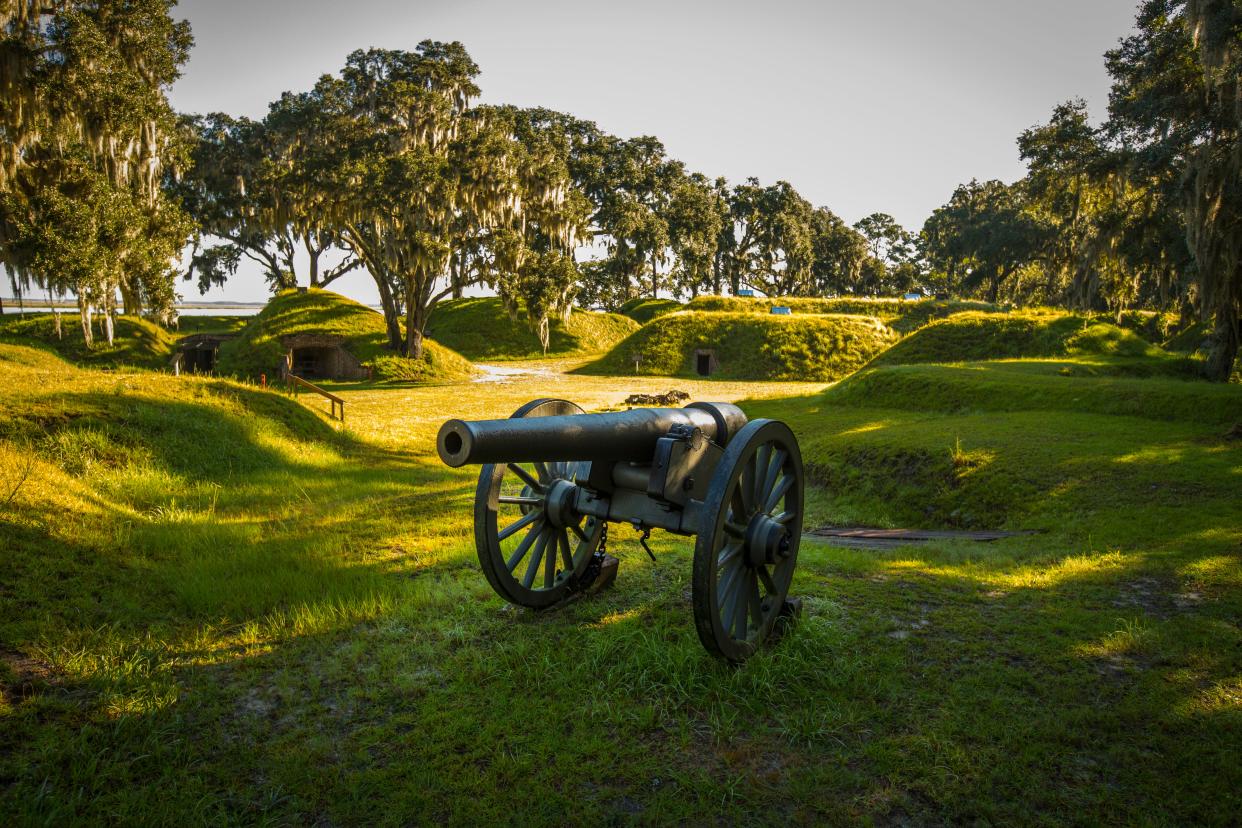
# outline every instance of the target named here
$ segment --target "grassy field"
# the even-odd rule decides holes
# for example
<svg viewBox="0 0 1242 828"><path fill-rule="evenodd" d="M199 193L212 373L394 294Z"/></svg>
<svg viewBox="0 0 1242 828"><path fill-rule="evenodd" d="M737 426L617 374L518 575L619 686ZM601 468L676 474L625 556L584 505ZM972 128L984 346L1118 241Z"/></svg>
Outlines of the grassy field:
<svg viewBox="0 0 1242 828"><path fill-rule="evenodd" d="M478 297L441 302L434 310L427 328L428 335L435 338L446 346L475 361L518 360L545 357L570 357L604 352L638 329L638 323L622 315L579 310L575 310L566 325L558 319L551 321L549 348L545 355L538 337L524 319L515 320L509 317L497 297Z"/></svg>
<svg viewBox="0 0 1242 828"><path fill-rule="evenodd" d="M44 350L0 344L8 401L0 436L0 824L652 824L995 823L1230 824L1242 806L1242 497L1242 387L1114 375L1115 354L967 364L877 367L836 386L586 376L569 372L578 362L530 362L509 382L349 391L349 430L285 397L231 381L77 369ZM710 660L696 641L690 609L690 546L658 535L654 566L620 527L610 547L623 558L615 588L551 614L518 612L495 597L477 569L470 532L473 474L435 461L431 436L445 416L503 416L531 396L562 395L591 409L616 407L626 394L677 388L707 399L743 399L750 415L787 418L801 439L813 488L808 522L1036 530L989 545L944 542L877 553L804 543L793 591L806 599L805 616L788 637L736 670Z"/></svg>
<svg viewBox="0 0 1242 828"><path fill-rule="evenodd" d="M29 343L33 341L73 361L97 367L116 368L123 367L157 369L167 368L178 336L147 320L137 317L117 316L112 347L107 346L101 319L97 317L94 324L95 346L87 349L79 317L75 312L61 313L60 337L57 333L53 313L26 314L25 318L10 316L0 317L0 341Z"/></svg>
<svg viewBox="0 0 1242 828"><path fill-rule="evenodd" d="M627 301L618 309L618 313L626 316L641 324L646 324L656 317L679 310L684 309L684 305L678 301L667 299L641 297Z"/></svg>
<svg viewBox="0 0 1242 828"><path fill-rule="evenodd" d="M873 317L842 315L762 315L739 313L690 311L659 316L613 348L607 355L583 368L584 372L623 375L662 375L686 377L696 375L696 352L703 349L713 352L712 376L734 380L758 380L762 379L832 381L848 375L895 342L897 335Z"/></svg>

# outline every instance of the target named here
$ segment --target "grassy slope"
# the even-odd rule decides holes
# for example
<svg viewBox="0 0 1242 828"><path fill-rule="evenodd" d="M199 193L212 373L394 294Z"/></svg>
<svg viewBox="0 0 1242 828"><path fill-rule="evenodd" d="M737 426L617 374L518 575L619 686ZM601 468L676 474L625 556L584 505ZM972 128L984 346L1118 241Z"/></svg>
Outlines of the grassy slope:
<svg viewBox="0 0 1242 828"><path fill-rule="evenodd" d="M681 303L674 300L644 297L640 297L625 302L617 312L634 320L640 324L646 324L656 317L679 310L684 307Z"/></svg>
<svg viewBox="0 0 1242 828"><path fill-rule="evenodd" d="M185 336L200 333L238 333L246 327L253 317L249 315L192 315L184 314L178 317L176 336Z"/></svg>
<svg viewBox="0 0 1242 828"><path fill-rule="evenodd" d="M1242 806L1236 748L1242 738L1242 500L1242 441L1225 437L1230 410L1242 412L1242 389L1160 379L1126 380L1062 374L1056 362L879 368L817 396L747 403L750 416L782 416L798 431L814 488L810 522L1037 528L1043 533L985 545L941 543L878 554L804 544L793 591L806 599L804 617L790 637L736 670L715 663L701 652L690 615L690 546L657 534L654 566L619 528L610 548L624 559L614 590L541 616L505 607L477 571L470 532L474 469L446 470L429 454L437 417L404 424L394 406L409 397L447 416L501 416L542 391L542 379L467 397L453 387L359 392L368 399L392 393L395 443L375 448L277 395L220 380L79 371L46 352L0 345L11 401L0 440L0 674L0 822L407 823L450 819L471 824L658 823L1230 823ZM1143 400L1121 416L1108 400L1127 394Z"/></svg>
<svg viewBox="0 0 1242 828"><path fill-rule="evenodd" d="M113 345L110 349L106 344L100 321L96 320L95 347L87 350L78 313L64 313L61 320L63 337L56 337L54 316L50 313L29 314L25 319L9 316L0 319L0 339L16 342L36 342L75 362L98 367L115 367L122 366L159 369L167 367L172 356L177 336L149 321L138 317L119 316L116 320Z"/></svg>
<svg viewBox="0 0 1242 828"><path fill-rule="evenodd" d="M990 359L1056 357L1071 354L1094 354L1159 362L1167 361L1169 356L1133 331L1093 318L1058 312L1027 311L1004 314L965 312L932 322L909 335L875 360L876 364L943 363Z"/></svg>
<svg viewBox="0 0 1242 828"><path fill-rule="evenodd" d="M218 370L221 374L248 377L274 373L283 352L282 337L298 333L321 333L345 336L345 346L362 364L372 366L377 380L435 382L451 381L469 376L473 369L463 357L434 341L425 341L423 358L409 361L388 351L384 321L381 315L359 303L329 291L312 289L305 294L287 290L279 294L243 328L239 337L221 345Z"/></svg>
<svg viewBox="0 0 1242 828"><path fill-rule="evenodd" d="M549 349L545 355L537 337L523 321L514 321L506 313L499 299L494 297L480 297L441 302L435 309L427 326L428 335L472 360L498 360L594 354L605 351L637 329L637 324L625 317L614 314L575 310L567 325L557 320L551 324Z"/></svg>
<svg viewBox="0 0 1242 828"><path fill-rule="evenodd" d="M963 300L931 300L909 301L893 298L842 297L834 298L781 297L773 298L756 298L717 296L699 296L686 305L687 310L718 312L740 312L769 314L772 306L788 306L794 314L846 314L874 316L899 333L908 333L924 325L931 320L966 311L996 311L996 306L983 302Z"/></svg>
<svg viewBox="0 0 1242 828"><path fill-rule="evenodd" d="M889 345L896 336L873 318L842 315L816 315L764 316L746 313L683 312L660 316L616 346L608 355L582 370L590 373L634 374L634 357L641 356L638 374L688 376L695 375L695 349L714 349L719 361L719 371L713 375L723 379L834 380L850 373Z"/></svg>

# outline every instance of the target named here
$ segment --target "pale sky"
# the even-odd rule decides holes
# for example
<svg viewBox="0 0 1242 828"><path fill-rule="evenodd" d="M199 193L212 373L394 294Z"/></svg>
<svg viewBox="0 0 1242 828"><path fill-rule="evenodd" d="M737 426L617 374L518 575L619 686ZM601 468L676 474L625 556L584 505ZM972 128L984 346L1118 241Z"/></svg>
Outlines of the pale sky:
<svg viewBox="0 0 1242 828"><path fill-rule="evenodd" d="M282 91L308 89L321 74L339 71L348 52L369 46L411 50L421 39L460 40L480 67L481 102L550 107L590 120L617 136L654 135L691 170L736 181L755 175L765 184L784 178L815 206L827 206L850 223L880 210L914 231L957 185L974 178L1013 181L1024 173L1014 141L1022 129L1046 121L1056 103L1083 96L1097 120L1104 117L1109 83L1101 55L1131 31L1138 0L948 0L708 2L438 0L182 0L172 13L191 22L197 46L170 96L177 110L261 117ZM262 300L267 294L257 270L247 269L206 299ZM376 301L368 275L354 272L333 287L364 302ZM186 301L200 299L196 286L180 287Z"/></svg>

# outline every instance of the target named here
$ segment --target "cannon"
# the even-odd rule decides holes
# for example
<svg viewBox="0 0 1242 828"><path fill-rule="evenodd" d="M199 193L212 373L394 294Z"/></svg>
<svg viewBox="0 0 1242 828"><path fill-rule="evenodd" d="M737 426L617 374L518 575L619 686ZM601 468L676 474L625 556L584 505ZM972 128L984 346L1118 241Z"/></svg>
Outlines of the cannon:
<svg viewBox="0 0 1242 828"><path fill-rule="evenodd" d="M591 414L565 399L538 399L521 406L510 418L478 421L448 420L439 430L436 450L449 467L481 464L474 505L474 530L479 563L492 588L508 602L533 609L552 608L591 587L606 559L608 523L625 523L642 532L643 547L653 528L695 538L692 583L693 612L699 639L710 653L733 662L745 661L800 605L788 597L803 527L804 472L797 440L785 422L766 419L750 420L732 404L695 402L683 408L643 408Z"/></svg>

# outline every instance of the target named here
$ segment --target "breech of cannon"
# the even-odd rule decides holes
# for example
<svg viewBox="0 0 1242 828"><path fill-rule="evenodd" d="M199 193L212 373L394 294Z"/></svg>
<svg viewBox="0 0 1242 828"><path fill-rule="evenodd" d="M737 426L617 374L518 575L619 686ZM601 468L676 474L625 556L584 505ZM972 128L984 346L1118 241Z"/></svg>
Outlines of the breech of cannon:
<svg viewBox="0 0 1242 828"><path fill-rule="evenodd" d="M744 413L734 405L720 403L694 403L685 408L643 408L595 414L579 414L469 421L455 419L447 421L440 429L437 440L437 450L442 461L453 468L469 464L541 462L600 461L650 462L657 441L677 426L701 429L704 436L722 446L747 422Z"/></svg>

